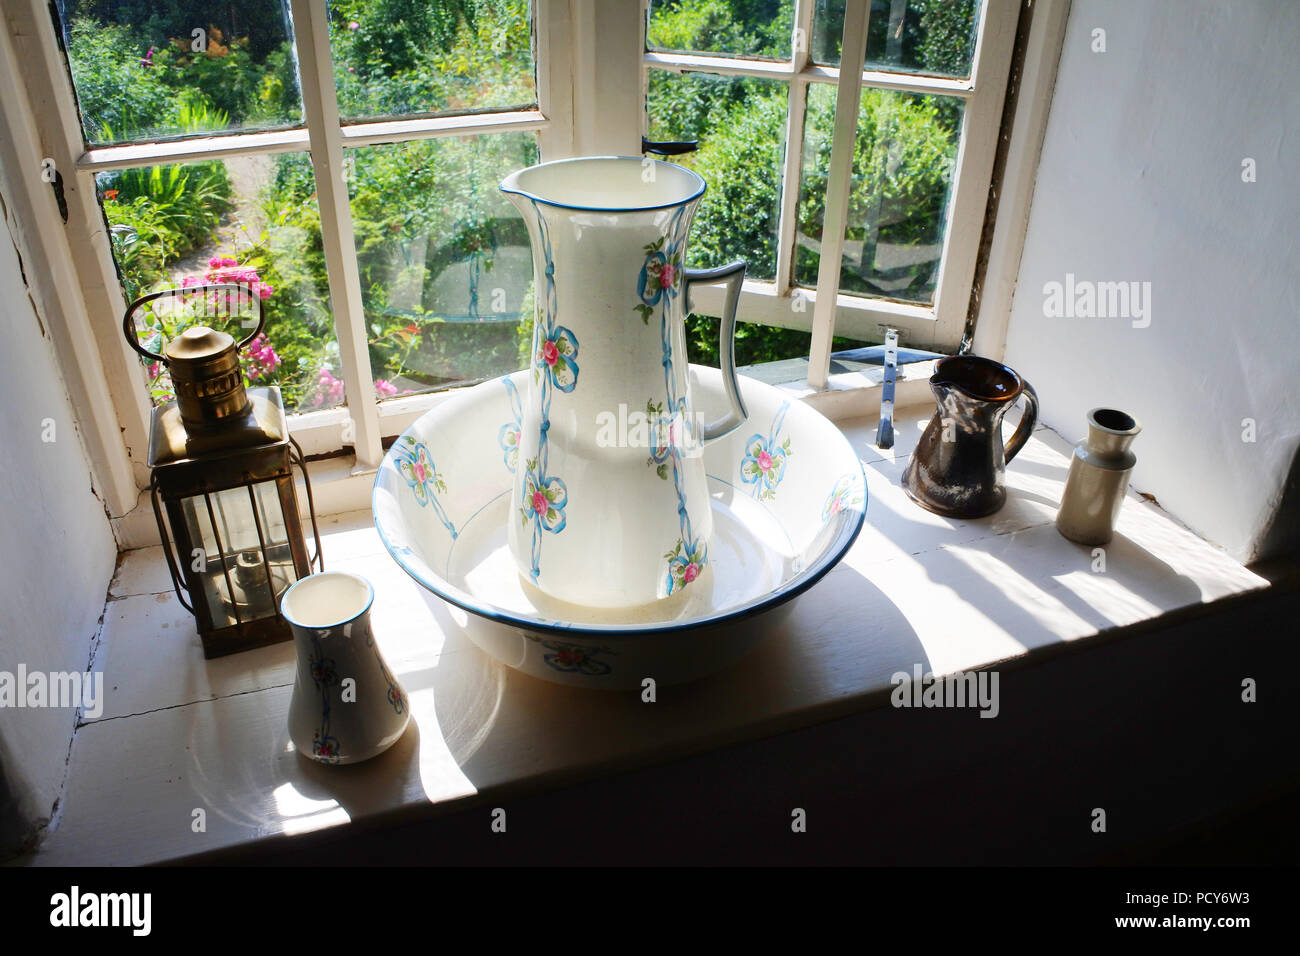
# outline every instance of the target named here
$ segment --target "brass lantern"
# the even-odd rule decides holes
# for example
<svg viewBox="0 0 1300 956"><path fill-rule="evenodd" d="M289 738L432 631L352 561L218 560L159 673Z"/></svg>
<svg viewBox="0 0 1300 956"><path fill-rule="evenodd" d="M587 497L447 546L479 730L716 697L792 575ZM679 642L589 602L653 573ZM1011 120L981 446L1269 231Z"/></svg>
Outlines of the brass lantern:
<svg viewBox="0 0 1300 956"><path fill-rule="evenodd" d="M238 352L259 335L264 323L261 298L238 284L207 284L152 293L136 300L127 308L122 325L129 345L151 362L163 362L169 372L176 398L153 409L149 453L152 501L167 562L179 601L194 615L207 659L290 639L291 631L279 612L280 599L291 584L324 566L309 479L300 446L289 434L283 401L278 386L245 388ZM166 343L159 355L142 347L135 332L135 315L141 307L165 296L192 303L197 294L200 303L256 302L258 326L238 345L230 334L201 325L192 326ZM303 477L315 543L315 552L309 559L294 487L294 465Z"/></svg>

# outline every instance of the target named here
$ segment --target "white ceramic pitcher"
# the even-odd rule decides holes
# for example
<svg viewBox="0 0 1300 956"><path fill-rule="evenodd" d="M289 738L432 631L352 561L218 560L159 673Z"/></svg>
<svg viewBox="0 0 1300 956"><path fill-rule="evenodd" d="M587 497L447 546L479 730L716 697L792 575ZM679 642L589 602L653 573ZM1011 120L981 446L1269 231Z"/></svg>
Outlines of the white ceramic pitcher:
<svg viewBox="0 0 1300 956"><path fill-rule="evenodd" d="M695 172L673 164L636 157L594 157L546 163L510 174L500 187L525 217L533 252L538 310L509 522L509 544L524 579L554 598L589 607L634 607L708 585L711 508L701 451L702 443L730 432L747 418L735 377L733 346L736 306L745 270L743 261L709 271L683 269L688 231L705 183ZM731 409L721 420L706 424L697 420L691 395L684 329L688 288L698 282L724 281L728 289L719 345Z"/></svg>

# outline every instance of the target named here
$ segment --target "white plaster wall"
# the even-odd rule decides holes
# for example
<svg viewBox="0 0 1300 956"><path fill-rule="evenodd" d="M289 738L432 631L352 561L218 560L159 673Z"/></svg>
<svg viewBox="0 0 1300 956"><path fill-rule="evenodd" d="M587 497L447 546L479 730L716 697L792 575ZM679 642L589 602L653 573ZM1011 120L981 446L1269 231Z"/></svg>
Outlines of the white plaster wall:
<svg viewBox="0 0 1300 956"><path fill-rule="evenodd" d="M1297 258L1300 212L1300 4L1291 0L1073 0L1033 198L1008 334L1006 362L1024 373L1041 395L1045 420L1073 441L1083 437L1085 412L1098 405L1113 405L1137 415L1145 429L1133 447L1139 459L1132 483L1186 523L1242 560L1253 558L1300 440L1300 262ZM1121 318L1049 318L1044 315L1044 285L1067 275L1094 281L1138 280L1151 282L1151 323L1142 329ZM1242 182L1242 160L1256 160L1257 182ZM1255 419L1258 440L1243 443L1243 419ZM1095 28L1105 29L1106 53L1091 51Z"/></svg>
<svg viewBox="0 0 1300 956"><path fill-rule="evenodd" d="M5 337L0 352L0 617L0 670L15 674L21 661L29 671L85 671L115 563L116 545L105 510L93 490L91 473L50 341L45 335L24 284L9 223L0 218L0 329ZM63 777L76 716L72 709L0 709L0 858L50 817ZM42 441L45 419L53 420L54 442Z"/></svg>

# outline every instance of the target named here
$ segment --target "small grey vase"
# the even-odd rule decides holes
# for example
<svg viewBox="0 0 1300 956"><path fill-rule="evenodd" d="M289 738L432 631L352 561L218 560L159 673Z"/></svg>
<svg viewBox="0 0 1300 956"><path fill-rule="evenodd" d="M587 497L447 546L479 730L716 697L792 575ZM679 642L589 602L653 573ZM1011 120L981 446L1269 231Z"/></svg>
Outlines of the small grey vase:
<svg viewBox="0 0 1300 956"><path fill-rule="evenodd" d="M1088 437L1075 447L1056 523L1058 531L1067 538L1082 544L1093 545L1105 544L1111 539L1136 458L1129 448L1142 427L1139 421L1125 412L1108 408L1095 408L1088 413Z"/></svg>

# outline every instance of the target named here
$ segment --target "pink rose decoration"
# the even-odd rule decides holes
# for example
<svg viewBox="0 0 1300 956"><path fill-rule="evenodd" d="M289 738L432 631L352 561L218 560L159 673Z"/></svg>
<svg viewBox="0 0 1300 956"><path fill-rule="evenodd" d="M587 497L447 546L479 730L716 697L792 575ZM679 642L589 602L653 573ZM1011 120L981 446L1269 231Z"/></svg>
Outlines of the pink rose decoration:
<svg viewBox="0 0 1300 956"><path fill-rule="evenodd" d="M534 511L540 515L545 515L549 509L549 501L546 496L542 491L538 490L533 493L532 498L532 506Z"/></svg>
<svg viewBox="0 0 1300 956"><path fill-rule="evenodd" d="M764 471L769 471L772 466L772 460L770 454L763 450L758 456L757 460L760 468Z"/></svg>
<svg viewBox="0 0 1300 956"><path fill-rule="evenodd" d="M669 264L664 264L661 269L659 275L659 281L661 288L668 289L673 285L675 274L675 269L673 265Z"/></svg>
<svg viewBox="0 0 1300 956"><path fill-rule="evenodd" d="M683 581L688 584L694 581L698 577L700 569L699 565L695 563L690 563L685 568L683 572Z"/></svg>
<svg viewBox="0 0 1300 956"><path fill-rule="evenodd" d="M541 355L546 364L553 367L559 359L559 351L554 341L547 340L544 344L541 351Z"/></svg>

